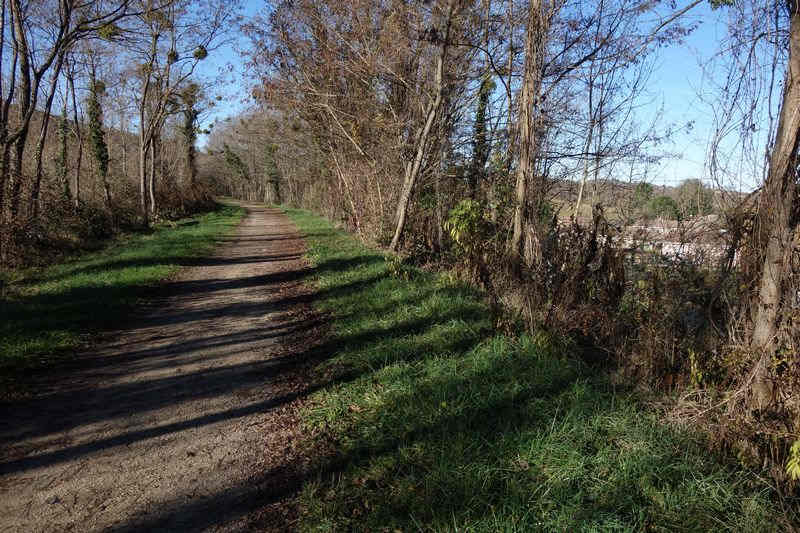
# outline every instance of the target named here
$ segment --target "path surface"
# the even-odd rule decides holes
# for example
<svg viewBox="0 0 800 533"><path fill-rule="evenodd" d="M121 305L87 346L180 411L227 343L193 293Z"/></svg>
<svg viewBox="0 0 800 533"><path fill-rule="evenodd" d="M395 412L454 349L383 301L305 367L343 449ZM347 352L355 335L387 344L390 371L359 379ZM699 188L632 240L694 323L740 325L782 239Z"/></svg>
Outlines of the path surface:
<svg viewBox="0 0 800 533"><path fill-rule="evenodd" d="M129 324L82 359L78 369L37 385L38 395L22 404L0 406L0 531L194 531L281 530L287 527L283 500L296 484L293 474L298 458L296 406L305 389L297 354L315 324L302 303L308 299L301 284L303 242L288 219L278 211L247 205L248 213L238 230L213 256L179 273L132 315Z"/></svg>

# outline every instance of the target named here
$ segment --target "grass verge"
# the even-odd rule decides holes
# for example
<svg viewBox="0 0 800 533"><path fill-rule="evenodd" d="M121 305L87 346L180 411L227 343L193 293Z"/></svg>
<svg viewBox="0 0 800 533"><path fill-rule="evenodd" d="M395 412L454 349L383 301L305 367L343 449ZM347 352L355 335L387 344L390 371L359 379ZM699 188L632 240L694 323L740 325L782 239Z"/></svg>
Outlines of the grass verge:
<svg viewBox="0 0 800 533"><path fill-rule="evenodd" d="M219 236L229 232L239 223L244 211L235 206L221 206L215 211L169 224L154 226L152 233L128 235L116 240L100 251L82 255L63 263L44 268L17 273L22 277L0 302L0 388L12 387L22 372L53 363L55 359L71 354L91 333L114 326L129 312L131 304L141 295L142 289L168 276L197 256L207 253L215 244Z"/></svg>
<svg viewBox="0 0 800 533"><path fill-rule="evenodd" d="M321 349L328 359L316 369L326 385L313 395L303 417L320 443L332 443L338 452L301 491L302 529L310 531L773 531L785 528L787 518L780 512L772 490L754 474L740 469L709 452L700 437L667 427L641 406L633 392L620 390L569 354L569 348L544 335L512 338L493 333L486 308L473 290L442 277L400 267L319 218L301 210L286 211L307 237L318 296L316 305L331 317L330 339Z"/></svg>

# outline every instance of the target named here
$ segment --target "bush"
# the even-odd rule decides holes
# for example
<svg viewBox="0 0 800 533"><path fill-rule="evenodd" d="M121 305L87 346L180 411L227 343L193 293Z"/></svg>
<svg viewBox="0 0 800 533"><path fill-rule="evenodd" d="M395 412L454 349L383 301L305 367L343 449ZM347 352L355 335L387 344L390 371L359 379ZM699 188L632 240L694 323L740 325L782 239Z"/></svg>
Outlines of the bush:
<svg viewBox="0 0 800 533"><path fill-rule="evenodd" d="M485 234L486 224L483 207L480 203L473 199L465 199L460 202L450 211L449 216L444 226L449 233L455 243L470 256L474 253L477 246L483 242Z"/></svg>
<svg viewBox="0 0 800 533"><path fill-rule="evenodd" d="M113 218L108 211L95 205L89 204L81 204L76 213L75 229L80 238L94 240L98 240L110 238L115 233L115 226Z"/></svg>
<svg viewBox="0 0 800 533"><path fill-rule="evenodd" d="M619 360L625 362L624 368L627 373L654 384L669 388L683 381L697 387L703 387L721 379L724 374L719 356L715 349L720 340L712 322L717 322L718 327L727 320L727 312L715 295L720 286L701 263L686 259L670 259L654 254L627 265L629 280L615 318L619 333L615 348Z"/></svg>
<svg viewBox="0 0 800 533"><path fill-rule="evenodd" d="M648 215L655 217L660 217L672 220L676 220L680 219L680 210L677 203L671 197L662 195L654 198L648 203Z"/></svg>

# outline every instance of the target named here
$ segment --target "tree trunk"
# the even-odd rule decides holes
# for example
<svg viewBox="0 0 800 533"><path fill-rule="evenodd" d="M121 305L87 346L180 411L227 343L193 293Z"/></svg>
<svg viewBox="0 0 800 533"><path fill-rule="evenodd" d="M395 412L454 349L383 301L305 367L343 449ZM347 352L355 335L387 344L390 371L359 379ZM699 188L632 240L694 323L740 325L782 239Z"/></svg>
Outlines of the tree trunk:
<svg viewBox="0 0 800 533"><path fill-rule="evenodd" d="M145 143L144 134L140 131L139 148L139 152L138 156L139 162L138 166L139 174L139 185L140 207L143 223L147 226L149 222L149 218L147 200L147 159L149 146Z"/></svg>
<svg viewBox="0 0 800 533"><path fill-rule="evenodd" d="M4 142L3 144L2 157L2 161L0 161L0 226L5 220L5 192L10 171L10 155L11 145Z"/></svg>
<svg viewBox="0 0 800 533"><path fill-rule="evenodd" d="M434 184L435 190L435 200L436 204L435 211L435 252L439 253L444 249L443 208L443 195L441 189L441 183L444 172L440 167L436 175Z"/></svg>
<svg viewBox="0 0 800 533"><path fill-rule="evenodd" d="M21 198L23 177L23 160L28 128L24 127L21 131L21 135L17 139L14 144L14 162L12 170L12 187L10 201L10 210L12 218L16 218L19 212L19 206Z"/></svg>
<svg viewBox="0 0 800 533"><path fill-rule="evenodd" d="M507 12L509 30L508 31L509 40L508 47L508 58L507 71L508 79L505 85L508 103L507 116L507 131L508 141L506 163L506 173L510 176L512 168L514 149L514 136L513 127L514 123L513 116L513 92L512 94L513 80L514 53L513 36L515 27L513 13L514 0L508 0L508 14Z"/></svg>
<svg viewBox="0 0 800 533"><path fill-rule="evenodd" d="M194 110L190 109L191 115L187 117L185 127L188 133L188 128L192 128L191 134L187 133L185 137L185 182L184 186L187 187L192 198L195 199L195 185L197 173L196 153L194 129L195 127Z"/></svg>
<svg viewBox="0 0 800 533"><path fill-rule="evenodd" d="M30 119L28 113L31 107L32 89L30 53L24 26L25 22L23 14L24 10L20 1L15 0L10 3L12 14L15 48L18 52L20 80L18 92L19 96L16 102L21 124L14 140L14 146L15 158L11 173L12 185L10 201L10 211L13 219L18 214L23 176L23 159Z"/></svg>
<svg viewBox="0 0 800 533"><path fill-rule="evenodd" d="M529 8L528 24L526 33L525 62L518 123L519 133L519 160L516 173L515 198L515 206L513 218L513 230L509 251L513 259L518 260L523 254L523 235L527 209L528 191L531 184L531 172L538 142L534 122L537 112L536 107L541 85L546 30L542 10L541 0L531 0Z"/></svg>
<svg viewBox="0 0 800 533"><path fill-rule="evenodd" d="M74 204L77 209L80 205L80 184L82 161L82 131L79 119L78 112L77 101L74 82L74 73L70 72L67 79L71 96L73 111L73 119L77 144L77 157L75 178L74 199Z"/></svg>
<svg viewBox="0 0 800 533"><path fill-rule="evenodd" d="M459 0L449 0L447 6L439 53L436 60L435 82L434 83L435 97L426 110L426 119L424 124L415 139L415 154L413 160L406 162L404 180L396 213L396 228L389 248L394 251L398 248L405 226L409 204L414 186L419 176L427 149L428 139L436 117L440 109L444 94L445 85L443 78L444 64L448 54L450 33L452 22Z"/></svg>
<svg viewBox="0 0 800 533"><path fill-rule="evenodd" d="M775 141L770 159L767 177L760 198L753 243L756 250L763 250L763 258L754 305L753 329L750 347L760 353L759 358L752 371L751 391L754 407L762 408L770 403L773 395L773 388L769 378L769 363L777 346L778 325L781 319L787 274L789 269L795 230L797 225L797 158L800 139L800 17L798 0L793 0L791 4L788 68L784 85L784 91Z"/></svg>
<svg viewBox="0 0 800 533"><path fill-rule="evenodd" d="M270 181L272 200L272 202L276 204L282 204L282 197L280 187L280 183L279 179L273 179Z"/></svg>
<svg viewBox="0 0 800 533"><path fill-rule="evenodd" d="M150 178L148 191L150 204L150 211L151 217L155 217L157 209L155 195L155 185L157 177L156 168L157 170L157 162L159 158L159 153L160 146L157 137L154 135L151 141L150 167Z"/></svg>
<svg viewBox="0 0 800 533"><path fill-rule="evenodd" d="M594 128L594 118L590 110L590 119L589 129L584 149L584 161L581 181L573 214L573 218L577 223L579 215L585 188L589 173L589 156L588 152L591 146ZM591 87L590 89L590 108L591 110Z"/></svg>
<svg viewBox="0 0 800 533"><path fill-rule="evenodd" d="M104 204L106 208L110 211L112 210L112 199L110 186L107 174L101 172L102 184L104 191Z"/></svg>
<svg viewBox="0 0 800 533"><path fill-rule="evenodd" d="M107 146L107 152L108 156L107 169L106 173L102 175L104 191L104 199L106 208L110 211L113 211L112 201L113 202L110 184L108 177L109 172L113 174L113 166L112 147L113 135L111 131L109 131Z"/></svg>
<svg viewBox="0 0 800 533"><path fill-rule="evenodd" d="M6 147L8 119L8 106L6 103L6 97L9 104L13 94L14 79L10 80L7 98L3 86L6 74L3 70L4 65L0 62L0 146L4 147L0 153L3 157L0 161L0 230L3 229L5 222L5 190L8 173L8 153ZM6 0L0 0L0 27L5 28L6 24ZM4 57L5 43L5 31L0 31L0 58ZM4 259L3 250L3 239L0 237L0 263ZM16 68L16 54L13 55L11 76Z"/></svg>
<svg viewBox="0 0 800 533"><path fill-rule="evenodd" d="M473 144L473 153L469 177L470 197L476 200L480 182L486 178L485 167L491 151L491 144L488 137L488 120L487 113L490 107L490 93L494 91L490 58L488 58L490 43L491 0L483 0L483 8L485 12L484 34L482 45L487 54L485 71L479 87L474 125Z"/></svg>
<svg viewBox="0 0 800 533"><path fill-rule="evenodd" d="M60 54L56 63L50 88L45 103L45 108L43 114L42 121L35 151L35 171L34 186L31 192L29 204L29 213L31 213L33 219L37 219L39 211L39 199L43 174L43 152L49 126L52 104L57 88L57 82L62 68L64 57L64 53Z"/></svg>
<svg viewBox="0 0 800 533"><path fill-rule="evenodd" d="M121 116L120 121L120 138L121 160L121 166L122 176L126 178L128 177L127 168L127 137L126 133L128 132L127 123Z"/></svg>
<svg viewBox="0 0 800 533"><path fill-rule="evenodd" d="M595 79L593 75L594 67L594 62L591 62L589 68L588 99L588 129L587 136L584 148L584 161L581 181L573 215L574 221L578 221L580 210L589 173L589 151L592 144L595 125L597 117L595 113L593 98L594 94L594 87Z"/></svg>

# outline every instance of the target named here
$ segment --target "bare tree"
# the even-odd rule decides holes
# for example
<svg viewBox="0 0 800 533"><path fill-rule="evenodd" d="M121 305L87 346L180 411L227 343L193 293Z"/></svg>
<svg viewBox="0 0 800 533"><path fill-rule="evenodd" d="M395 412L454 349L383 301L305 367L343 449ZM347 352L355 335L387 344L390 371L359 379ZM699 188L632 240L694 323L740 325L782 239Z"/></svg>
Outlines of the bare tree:
<svg viewBox="0 0 800 533"><path fill-rule="evenodd" d="M543 73L548 33L554 10L546 11L541 0L534 0L529 4L525 45L525 63L522 82L518 124L519 138L519 158L516 172L515 201L513 220L513 232L509 245L509 250L513 258L519 259L522 253L523 233L529 186L541 192L544 188L539 184L534 184L533 165L541 133L541 123L537 124L537 107L540 103ZM533 206L537 211L539 206ZM542 200L540 194L538 201Z"/></svg>
<svg viewBox="0 0 800 533"><path fill-rule="evenodd" d="M450 46L451 32L455 17L460 9L460 0L447 0L442 13L439 27L434 26L431 32L430 40L438 45L438 53L435 60L435 72L432 90L433 94L424 112L425 120L421 127L415 132L411 153L413 157L405 162L405 173L395 217L396 225L393 237L390 244L390 249L396 250L400 242L406 222L407 214L412 192L421 171L427 152L429 137L433 129L435 121L440 110L446 88L446 82L444 78L444 72Z"/></svg>
<svg viewBox="0 0 800 533"><path fill-rule="evenodd" d="M796 105L800 98L800 3L794 0L785 4L789 21L788 44L789 50L782 99L775 138L769 160L767 176L760 195L753 237L753 249L760 251L761 262L753 304L754 312L751 345L762 354L758 359L752 371L752 391L755 404L760 408L772 402L773 387L770 381L768 363L780 343L778 336L781 325L791 305L787 284L791 269L792 256L799 244L797 232L799 209L797 185L797 160L800 143L800 114Z"/></svg>
<svg viewBox="0 0 800 533"><path fill-rule="evenodd" d="M77 4L66 0L25 4L19 0L5 0L2 7L2 14L4 26L7 17L10 23L12 51L11 70L0 117L0 142L3 148L0 164L0 188L4 191L10 175L12 179L10 198L10 211L13 217L18 211L23 181L23 159L31 120L37 108L42 82L49 71L55 66L56 73L53 77L50 90L46 92L46 105L45 114L49 114L58 73L61 69L66 52L78 41L96 33L102 28L112 26L134 14L129 1L123 0L116 2L94 0ZM12 101L16 106L19 118L12 129L9 113ZM13 167L10 156L12 145L14 150ZM45 119L42 133L46 135L47 123ZM1 48L5 43L5 30L2 36ZM38 197L38 185L33 188ZM32 41L36 41L36 47L31 46Z"/></svg>
<svg viewBox="0 0 800 533"><path fill-rule="evenodd" d="M208 53L222 44L231 18L235 13L236 3L213 0L193 2L175 0L160 10L145 9L137 19L138 25L127 29L127 35L135 42L129 47L138 69L134 78L139 83L135 86L139 127L138 159L140 204L141 216L145 222L156 214L156 202L155 189L157 179L156 164L160 133L168 116L178 112L177 100L179 92L193 75L199 63L207 57ZM148 174L148 157L150 157L150 171Z"/></svg>

